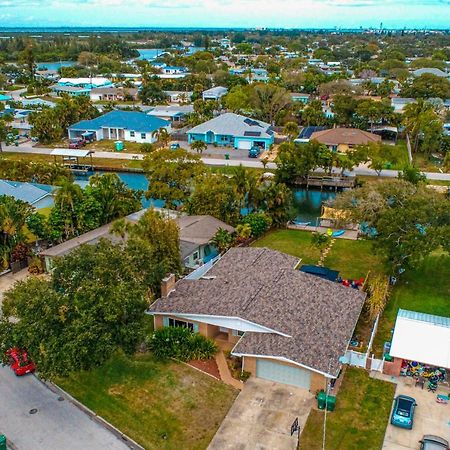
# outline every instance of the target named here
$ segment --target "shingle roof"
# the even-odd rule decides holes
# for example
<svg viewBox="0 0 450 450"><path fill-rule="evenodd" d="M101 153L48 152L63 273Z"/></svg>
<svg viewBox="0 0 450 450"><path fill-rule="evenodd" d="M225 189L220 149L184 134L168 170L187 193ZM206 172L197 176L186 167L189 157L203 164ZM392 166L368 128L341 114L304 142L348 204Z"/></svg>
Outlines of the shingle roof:
<svg viewBox="0 0 450 450"><path fill-rule="evenodd" d="M278 333L263 333L247 332L234 349L233 353L283 357L321 372L335 376L339 368L339 357L344 355L358 319L365 297L364 293L296 270L297 258L265 248L232 248L207 273L207 279L192 280L182 279L176 284L175 289L168 297L157 300L150 308L150 312L159 313L208 315L238 317L276 331Z"/></svg>
<svg viewBox="0 0 450 450"><path fill-rule="evenodd" d="M155 117L150 116L144 113L131 111L124 111L114 110L94 119L81 121L68 128L72 130L88 130L99 129L103 127L108 127L126 129L142 132L151 132L169 125L168 121Z"/></svg>
<svg viewBox="0 0 450 450"><path fill-rule="evenodd" d="M187 216L181 216L176 219L177 224L180 230L180 237L183 241L195 243L199 245L203 245L210 242L219 228L224 229L229 232L232 233L236 230L231 226L209 215L194 215L190 216L186 215Z"/></svg>
<svg viewBox="0 0 450 450"><path fill-rule="evenodd" d="M311 140L316 140L327 145L337 145L341 144L354 145L361 145L373 142L381 142L381 137L377 135L359 129L351 128L336 128L332 129L315 132L311 135Z"/></svg>
<svg viewBox="0 0 450 450"><path fill-rule="evenodd" d="M204 134L210 131L216 134L223 135L230 135L244 137L246 132L258 132L262 138L271 138L272 136L270 130L270 124L233 113L226 113L221 115L195 127L188 131L189 134Z"/></svg>

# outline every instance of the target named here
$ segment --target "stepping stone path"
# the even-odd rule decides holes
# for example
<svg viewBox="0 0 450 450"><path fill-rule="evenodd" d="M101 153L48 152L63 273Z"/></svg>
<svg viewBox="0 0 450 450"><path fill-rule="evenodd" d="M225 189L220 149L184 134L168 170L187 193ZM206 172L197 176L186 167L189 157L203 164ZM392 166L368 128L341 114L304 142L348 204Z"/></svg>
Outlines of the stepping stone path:
<svg viewBox="0 0 450 450"><path fill-rule="evenodd" d="M323 267L325 258L326 258L330 251L336 240L337 239L331 239L329 245L324 250L321 255L320 259L318 263L319 266Z"/></svg>

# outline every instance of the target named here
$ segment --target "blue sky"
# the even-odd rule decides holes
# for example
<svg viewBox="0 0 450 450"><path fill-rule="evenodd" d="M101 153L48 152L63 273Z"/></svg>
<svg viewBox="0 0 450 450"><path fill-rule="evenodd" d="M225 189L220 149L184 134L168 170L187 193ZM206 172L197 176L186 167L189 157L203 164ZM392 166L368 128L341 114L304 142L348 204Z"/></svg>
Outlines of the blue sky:
<svg viewBox="0 0 450 450"><path fill-rule="evenodd" d="M417 27L438 28L450 28L450 0L0 0L0 23L4 26L99 26L220 27L283 27L287 28L338 27L378 27L380 23L389 28L413 28Z"/></svg>

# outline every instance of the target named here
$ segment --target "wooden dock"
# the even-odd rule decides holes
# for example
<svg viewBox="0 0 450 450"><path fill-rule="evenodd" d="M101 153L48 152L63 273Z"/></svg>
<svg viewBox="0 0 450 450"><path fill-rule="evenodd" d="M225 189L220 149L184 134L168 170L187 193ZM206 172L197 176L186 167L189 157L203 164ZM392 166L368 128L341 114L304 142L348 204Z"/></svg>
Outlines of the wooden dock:
<svg viewBox="0 0 450 450"><path fill-rule="evenodd" d="M356 181L354 177L347 177L325 176L322 177L318 176L309 176L301 181L301 184L306 185L306 188L309 189L309 187L318 187L322 190L324 188L333 188L336 190L340 189L353 188L355 187L355 183Z"/></svg>

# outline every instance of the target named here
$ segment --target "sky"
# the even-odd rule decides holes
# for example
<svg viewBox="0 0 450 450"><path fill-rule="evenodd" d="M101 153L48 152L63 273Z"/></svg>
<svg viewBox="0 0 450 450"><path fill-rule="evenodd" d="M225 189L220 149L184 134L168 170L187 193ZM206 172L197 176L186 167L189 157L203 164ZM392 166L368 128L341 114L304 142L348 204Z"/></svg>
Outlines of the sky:
<svg viewBox="0 0 450 450"><path fill-rule="evenodd" d="M382 21L384 28L450 28L450 0L0 0L0 25L6 27L54 26L175 27L233 27L246 28L259 27L282 28L337 28L379 27Z"/></svg>

